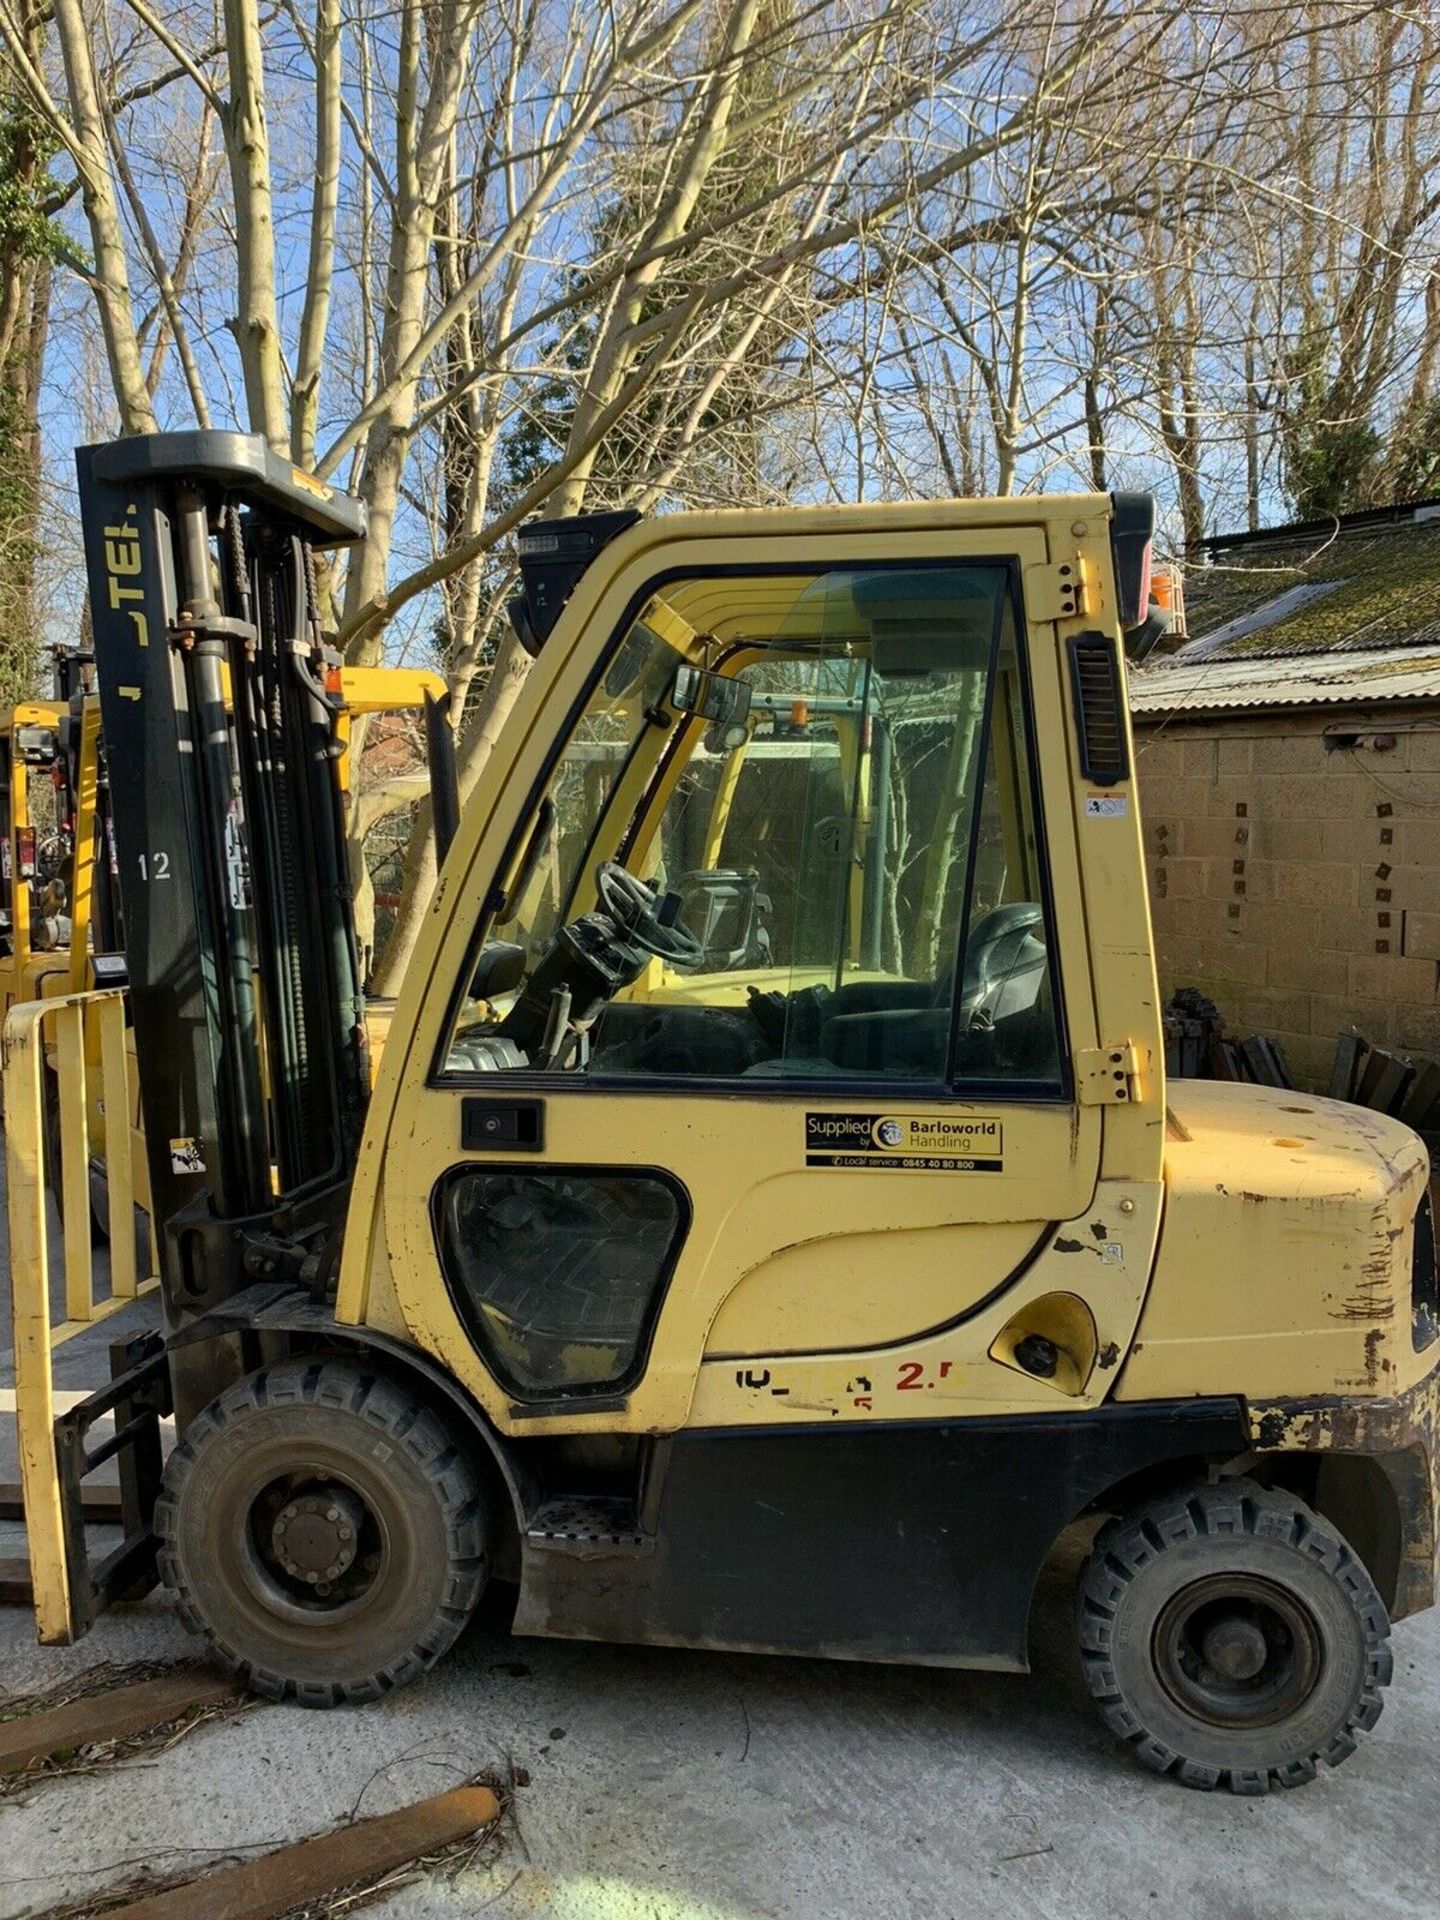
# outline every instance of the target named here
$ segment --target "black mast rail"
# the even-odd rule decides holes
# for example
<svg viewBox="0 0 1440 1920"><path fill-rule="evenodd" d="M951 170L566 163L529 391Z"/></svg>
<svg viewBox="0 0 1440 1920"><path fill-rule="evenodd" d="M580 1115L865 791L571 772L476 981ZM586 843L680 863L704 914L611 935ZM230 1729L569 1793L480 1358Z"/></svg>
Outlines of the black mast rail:
<svg viewBox="0 0 1440 1920"><path fill-rule="evenodd" d="M169 1324L215 1305L254 1276L257 1244L307 1257L339 1219L358 1145L369 1081L363 998L347 869L331 666L319 624L313 554L364 538L364 507L291 467L256 436L197 432L140 437L78 450L80 495L152 1197L163 1235L162 1282Z"/></svg>

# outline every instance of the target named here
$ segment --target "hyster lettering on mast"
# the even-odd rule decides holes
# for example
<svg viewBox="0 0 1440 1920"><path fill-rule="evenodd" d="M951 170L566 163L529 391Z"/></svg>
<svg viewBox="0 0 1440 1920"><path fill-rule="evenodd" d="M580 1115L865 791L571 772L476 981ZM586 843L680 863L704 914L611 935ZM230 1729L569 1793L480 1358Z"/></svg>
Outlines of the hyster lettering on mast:
<svg viewBox="0 0 1440 1920"><path fill-rule="evenodd" d="M129 1349L126 1375L56 1424L61 1472L32 1457L33 1511L69 1519L36 1584L42 1631L62 1639L157 1570L219 1657L264 1692L323 1705L375 1697L438 1659L492 1577L514 1584L516 1632L1023 1671L1036 1575L1064 1529L1087 1515L1103 1522L1077 1593L1079 1645L1101 1710L1144 1762L1197 1786L1296 1785L1348 1754L1390 1680L1389 1620L1433 1603L1436 1543L1436 1274L1424 1147L1390 1119L1264 1088L1165 1082L1123 663L1152 640L1149 500L1117 495L557 521L522 530L516 627L536 664L445 858L371 1093L343 854L336 737L311 556L363 537L361 510L237 435L130 440L81 454L82 495L152 1188L162 1248L163 1332ZM87 1423L118 1402L131 1532L117 1559L86 1563L79 1500ZM179 1442L160 1475L156 1420L173 1401ZM12 1244L32 1199L12 1157Z"/></svg>

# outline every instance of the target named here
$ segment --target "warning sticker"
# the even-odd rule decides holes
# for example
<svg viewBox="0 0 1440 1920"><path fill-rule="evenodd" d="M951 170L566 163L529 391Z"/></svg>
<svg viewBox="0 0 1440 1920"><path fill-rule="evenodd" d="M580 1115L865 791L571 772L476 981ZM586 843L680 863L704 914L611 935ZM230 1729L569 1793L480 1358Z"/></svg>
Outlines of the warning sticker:
<svg viewBox="0 0 1440 1920"><path fill-rule="evenodd" d="M291 478L294 485L309 492L319 500L326 501L332 498L332 490L314 476L299 467L291 467Z"/></svg>
<svg viewBox="0 0 1440 1920"><path fill-rule="evenodd" d="M806 1112L805 1119L806 1164L812 1167L842 1167L874 1170L996 1172L1003 1171L1003 1126L1000 1118L984 1116Z"/></svg>
<svg viewBox="0 0 1440 1920"><path fill-rule="evenodd" d="M206 1168L200 1141L192 1137L171 1138L169 1143L172 1171L177 1174L204 1174Z"/></svg>
<svg viewBox="0 0 1440 1920"><path fill-rule="evenodd" d="M1083 805L1084 816L1088 818L1124 818L1128 813L1128 795L1091 793L1084 796Z"/></svg>

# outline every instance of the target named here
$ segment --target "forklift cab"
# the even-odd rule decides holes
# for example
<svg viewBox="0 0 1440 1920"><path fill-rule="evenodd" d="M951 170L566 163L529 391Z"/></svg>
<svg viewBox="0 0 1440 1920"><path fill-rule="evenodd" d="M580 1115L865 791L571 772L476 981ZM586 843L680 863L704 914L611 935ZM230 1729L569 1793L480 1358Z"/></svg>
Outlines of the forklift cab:
<svg viewBox="0 0 1440 1920"><path fill-rule="evenodd" d="M389 1153L383 1193L392 1272L413 1270L423 1233L446 1283L426 1322L447 1328L446 1355L505 1425L616 1423L632 1430L767 1419L816 1402L784 1375L819 1367L834 1420L909 1412L918 1379L929 1410L1092 1402L1109 1386L1096 1354L1129 1333L1139 1292L1111 1286L1098 1321L1063 1260L1042 1256L1051 1221L1084 1215L1105 1172L1102 1109L1076 1080L1075 1050L1096 1050L1096 985L1084 943L1056 937L1081 883L1070 764L1041 769L1035 749L1036 701L1052 714L1065 702L1064 659L1026 608L1049 564L1042 528L917 530L865 564L842 514L770 556L742 519L706 560L647 578L644 556L615 582L622 612L543 762L515 772L516 816L455 885L446 945L431 961L432 1066L409 1074L393 1126L431 1177L409 1185L410 1153ZM765 905L765 951L715 954L688 923L699 873L751 872ZM1160 1189L1153 1035L1142 1074L1125 1058L1127 1197L1141 1233L1154 1230ZM1043 1379L1015 1361L1028 1336L1059 1334L1056 1367ZM1126 1010L1127 1039L1153 1026L1153 1002ZM871 1261L903 1266L904 1288L877 1286ZM1102 827L1119 842L1135 834L1134 816L1111 812ZM557 1291L548 1277L563 1246L575 1285ZM561 672L561 633L533 670ZM1028 1285L1000 1297L1006 1275L1028 1265ZM526 1233L500 1231L519 1210Z"/></svg>
<svg viewBox="0 0 1440 1920"><path fill-rule="evenodd" d="M262 1692L321 1705L375 1698L427 1668L455 1639L492 1572L514 1583L517 1633L1023 1670L1036 1578L1072 1522L1104 1524L1079 1584L1080 1648L1102 1711L1147 1763L1197 1786L1299 1785L1373 1723L1390 1670L1387 1618L1432 1604L1436 1547L1437 1274L1422 1144L1398 1123L1243 1089L1166 1088L1122 651L1149 638L1150 502L1121 494L560 521L523 528L515 631L535 663L444 858L372 1088L345 860L332 653L320 626L311 550L362 539L363 513L253 440L201 433L83 450L80 467L152 1199L162 1231L163 1327L66 1432L118 1403L174 1413L178 1442L160 1477L158 1439L130 1491L142 1523L90 1581L57 1534L67 1624L156 1570L220 1658Z"/></svg>

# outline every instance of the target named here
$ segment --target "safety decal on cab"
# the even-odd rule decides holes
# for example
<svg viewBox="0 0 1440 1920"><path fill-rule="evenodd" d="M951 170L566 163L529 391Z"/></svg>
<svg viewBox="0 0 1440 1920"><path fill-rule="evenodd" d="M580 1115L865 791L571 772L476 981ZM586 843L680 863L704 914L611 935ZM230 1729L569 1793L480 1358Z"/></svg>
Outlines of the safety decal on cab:
<svg viewBox="0 0 1440 1920"><path fill-rule="evenodd" d="M1000 1118L984 1116L897 1115L874 1113L806 1112L805 1119L806 1164L812 1167L836 1167L868 1170L996 1172L1003 1171L1003 1128Z"/></svg>
<svg viewBox="0 0 1440 1920"><path fill-rule="evenodd" d="M202 1174L207 1170L200 1141L192 1137L171 1138L169 1143L172 1171L176 1174Z"/></svg>
<svg viewBox="0 0 1440 1920"><path fill-rule="evenodd" d="M1128 796L1105 793L1090 793L1084 796L1083 813L1085 818L1125 818L1128 813Z"/></svg>

